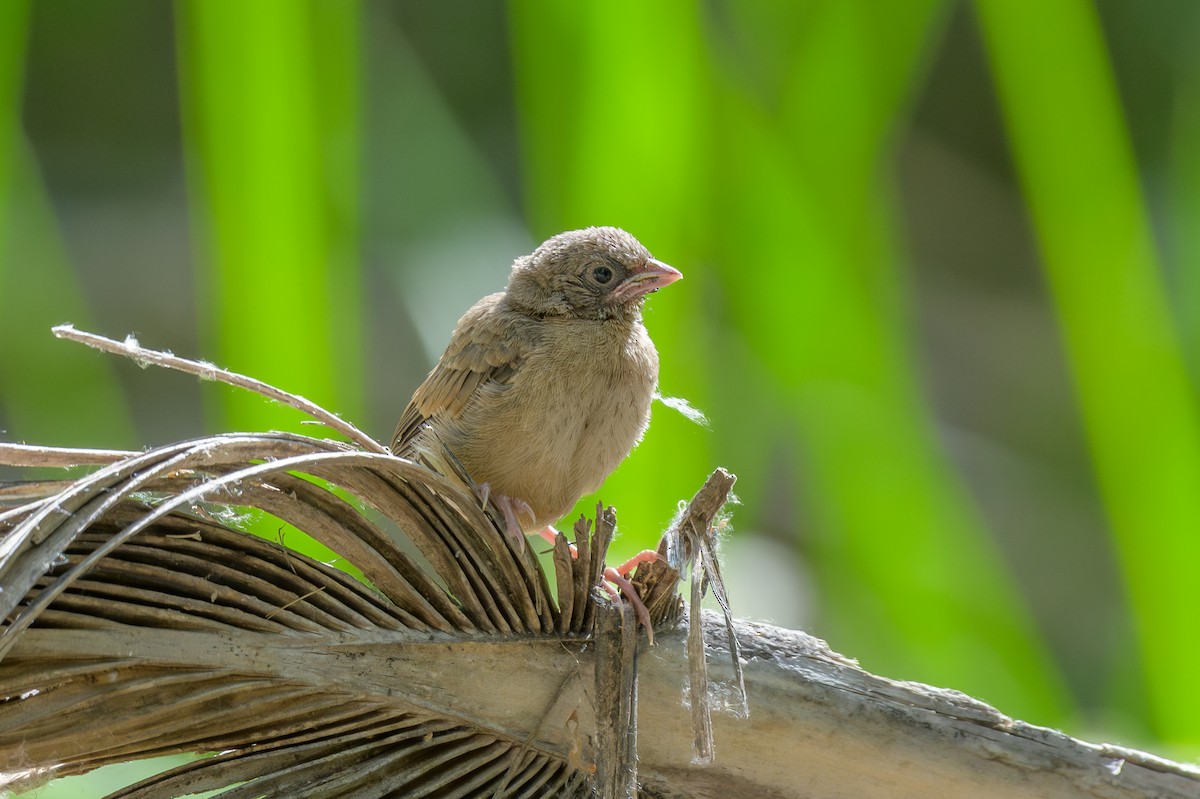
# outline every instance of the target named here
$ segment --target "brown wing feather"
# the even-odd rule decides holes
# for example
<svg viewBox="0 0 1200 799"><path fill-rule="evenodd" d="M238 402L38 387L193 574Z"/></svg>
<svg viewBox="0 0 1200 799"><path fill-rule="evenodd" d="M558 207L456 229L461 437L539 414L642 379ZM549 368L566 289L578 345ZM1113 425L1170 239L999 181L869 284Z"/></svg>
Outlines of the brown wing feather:
<svg viewBox="0 0 1200 799"><path fill-rule="evenodd" d="M399 455L408 455L411 444L431 417L436 414L451 418L460 414L481 387L491 384L507 384L513 379L526 355L531 341L527 335L518 335L518 329L532 322L530 318L507 309L502 302L503 294L493 294L481 300L460 319L450 342L438 363L414 393L398 424L392 440L392 451Z"/></svg>

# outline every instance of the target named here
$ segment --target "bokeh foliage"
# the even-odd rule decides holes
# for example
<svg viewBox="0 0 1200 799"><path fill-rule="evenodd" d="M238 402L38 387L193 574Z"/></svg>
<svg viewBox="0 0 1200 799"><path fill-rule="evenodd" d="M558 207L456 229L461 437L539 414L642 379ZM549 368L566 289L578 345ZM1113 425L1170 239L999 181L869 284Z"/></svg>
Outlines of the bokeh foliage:
<svg viewBox="0 0 1200 799"><path fill-rule="evenodd" d="M552 232L589 224L621 224L687 277L650 301L646 320L662 354L662 389L707 411L710 430L657 405L650 435L600 493L619 508L625 553L652 544L680 500L718 463L741 476L733 551L782 551L796 568L785 584L757 585L766 615L805 626L878 673L961 688L1027 720L1192 754L1200 747L1200 651L1194 620L1200 608L1200 440L1194 379L1200 314L1194 224L1200 187L1194 143L1200 64L1186 46L1200 16L1187 4L1161 4L1134 21L1118 4L829 0L736 2L429 3L134 1L41 0L0 5L0 425L9 439L129 448L221 429L300 429L294 416L215 388L137 372L50 341L48 327L63 320L208 358L309 396L384 436L466 305L502 285L507 262ZM1137 49L1159 49L1174 97L1146 96Z"/></svg>
<svg viewBox="0 0 1200 799"><path fill-rule="evenodd" d="M1162 272L1097 21L1084 1L1049 6L986 0L979 6L1017 161L1036 228L1076 387L1146 666L1151 715L1167 738L1199 741L1200 693L1181 689L1194 680L1200 660L1200 638L1185 631L1195 627L1200 591L1194 568L1200 558L1200 435L1194 386L1187 373L1180 342L1161 280ZM1026 19L1037 8L1047 25L1029 26Z"/></svg>

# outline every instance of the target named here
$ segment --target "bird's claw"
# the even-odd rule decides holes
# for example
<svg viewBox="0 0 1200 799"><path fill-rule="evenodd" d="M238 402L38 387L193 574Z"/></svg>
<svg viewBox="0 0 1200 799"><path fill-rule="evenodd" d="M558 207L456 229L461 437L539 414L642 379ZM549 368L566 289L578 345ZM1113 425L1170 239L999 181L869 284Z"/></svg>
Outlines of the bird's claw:
<svg viewBox="0 0 1200 799"><path fill-rule="evenodd" d="M617 591L612 587L615 585L620 588L620 592L624 594L633 609L640 624L646 628L649 646L654 644L654 637L652 624L648 610L632 583L616 568L610 567L605 569L602 584L614 599L618 597Z"/></svg>
<svg viewBox="0 0 1200 799"><path fill-rule="evenodd" d="M520 542L524 543L524 528L520 521L518 514L525 515L532 519L536 516L528 503L520 499L497 494L492 497L494 503L504 516L507 535ZM490 493L489 485L485 483L479 487L485 502Z"/></svg>

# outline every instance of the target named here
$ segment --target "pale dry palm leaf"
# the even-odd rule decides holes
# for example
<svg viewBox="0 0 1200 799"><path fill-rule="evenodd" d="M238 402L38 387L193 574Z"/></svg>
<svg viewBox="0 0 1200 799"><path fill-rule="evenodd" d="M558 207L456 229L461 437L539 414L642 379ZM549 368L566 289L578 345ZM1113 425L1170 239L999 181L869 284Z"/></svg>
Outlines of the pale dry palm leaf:
<svg viewBox="0 0 1200 799"><path fill-rule="evenodd" d="M599 579L607 540L580 540L581 556L560 558L556 602L529 547L505 534L499 516L460 486L414 463L318 439L274 434L217 436L133 454L83 477L57 493L0 515L0 657L0 767L13 789L110 763L176 752L221 752L114 794L149 799L237 785L220 796L531 796L587 794L588 775L565 725L582 693L574 686L553 716L564 682L560 675L546 697L506 691L534 647L553 647L566 675L573 675L592 619L586 592ZM257 508L310 534L360 569L368 583L236 528L231 514ZM507 701L545 701L546 729L505 727ZM393 521L419 553L408 554L379 524ZM472 676L451 673L460 661L476 667L486 665ZM461 683L474 680L476 697L466 702ZM476 709L468 718L455 709L458 704Z"/></svg>

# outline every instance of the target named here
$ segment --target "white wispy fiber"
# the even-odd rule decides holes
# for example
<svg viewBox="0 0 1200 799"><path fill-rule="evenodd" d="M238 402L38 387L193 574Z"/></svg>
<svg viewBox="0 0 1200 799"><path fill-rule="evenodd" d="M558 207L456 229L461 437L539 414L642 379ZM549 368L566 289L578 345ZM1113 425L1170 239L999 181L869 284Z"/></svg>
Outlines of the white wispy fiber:
<svg viewBox="0 0 1200 799"><path fill-rule="evenodd" d="M703 412L695 408L685 398L665 396L660 393L656 393L654 398L668 407L678 412L691 421L705 428L709 428L709 421Z"/></svg>

